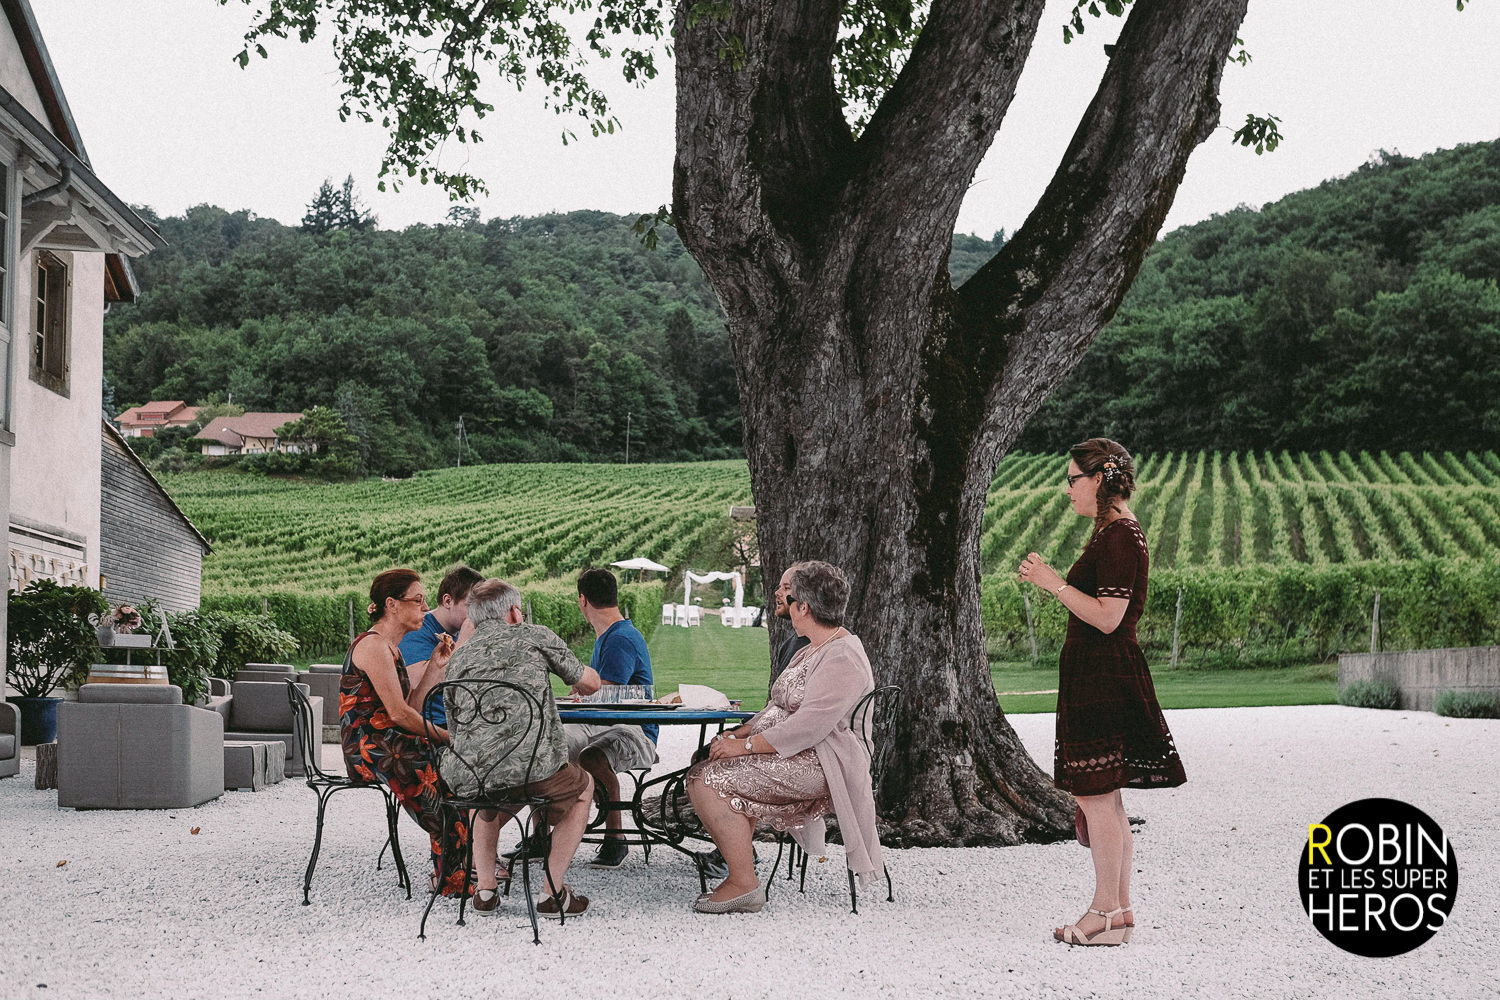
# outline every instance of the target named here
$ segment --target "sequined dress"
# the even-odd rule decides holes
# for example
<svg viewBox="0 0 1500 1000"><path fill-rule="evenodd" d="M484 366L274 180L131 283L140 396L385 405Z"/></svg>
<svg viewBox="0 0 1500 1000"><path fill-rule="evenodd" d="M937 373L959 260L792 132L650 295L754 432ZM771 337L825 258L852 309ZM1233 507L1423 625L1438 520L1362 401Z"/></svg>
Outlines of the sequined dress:
<svg viewBox="0 0 1500 1000"><path fill-rule="evenodd" d="M828 783L815 748L808 748L789 757L762 753L700 762L688 773L689 782L696 777L726 800L735 811L769 822L775 829L785 831L798 829L813 818L834 812ZM772 686L769 705L747 723L746 735L754 735L781 723L801 706L812 662L806 648L800 651Z"/></svg>

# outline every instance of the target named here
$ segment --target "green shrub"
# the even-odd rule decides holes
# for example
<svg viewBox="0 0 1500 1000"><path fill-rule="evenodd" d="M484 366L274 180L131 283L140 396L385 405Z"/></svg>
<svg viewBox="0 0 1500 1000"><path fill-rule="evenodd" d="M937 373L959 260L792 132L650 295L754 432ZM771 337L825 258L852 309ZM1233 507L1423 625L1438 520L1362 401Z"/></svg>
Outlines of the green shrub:
<svg viewBox="0 0 1500 1000"><path fill-rule="evenodd" d="M1340 689L1338 696L1339 704L1351 707L1379 709L1398 709L1400 704L1400 692L1395 686L1386 681L1374 680L1360 680L1352 682Z"/></svg>
<svg viewBox="0 0 1500 1000"><path fill-rule="evenodd" d="M234 612L199 609L167 615L176 648L165 654L169 682L182 688L184 703L195 704L208 694L210 677L231 678L247 662L284 662L298 650L298 643L290 633L279 628L271 615L258 612ZM148 602L142 609L150 608L153 602Z"/></svg>
<svg viewBox="0 0 1500 1000"><path fill-rule="evenodd" d="M1500 697L1487 692L1444 690L1437 695L1434 705L1434 712L1439 715L1453 718L1476 719L1500 719Z"/></svg>
<svg viewBox="0 0 1500 1000"><path fill-rule="evenodd" d="M7 680L21 697L46 697L56 687L74 688L87 677L90 662L98 655L97 634L89 616L106 614L110 606L101 593L88 587L58 585L53 580L36 580L21 591L8 592Z"/></svg>

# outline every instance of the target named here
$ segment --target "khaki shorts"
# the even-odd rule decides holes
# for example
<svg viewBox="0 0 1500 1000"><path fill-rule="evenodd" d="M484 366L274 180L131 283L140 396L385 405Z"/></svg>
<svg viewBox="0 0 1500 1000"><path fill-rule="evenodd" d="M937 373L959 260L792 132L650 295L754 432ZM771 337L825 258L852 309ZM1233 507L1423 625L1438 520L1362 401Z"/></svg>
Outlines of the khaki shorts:
<svg viewBox="0 0 1500 1000"><path fill-rule="evenodd" d="M626 724L603 726L584 724L565 724L563 730L567 740L570 761L577 761L584 749L593 748L599 750L615 773L653 766L658 760L656 745L647 737L639 726Z"/></svg>
<svg viewBox="0 0 1500 1000"><path fill-rule="evenodd" d="M590 780L588 774L576 764L570 762L550 777L522 786L521 790L529 795L553 800L545 809L546 822L552 825L559 823L581 797ZM510 821L521 808L517 807L480 811L480 817L489 822L500 816L502 824Z"/></svg>

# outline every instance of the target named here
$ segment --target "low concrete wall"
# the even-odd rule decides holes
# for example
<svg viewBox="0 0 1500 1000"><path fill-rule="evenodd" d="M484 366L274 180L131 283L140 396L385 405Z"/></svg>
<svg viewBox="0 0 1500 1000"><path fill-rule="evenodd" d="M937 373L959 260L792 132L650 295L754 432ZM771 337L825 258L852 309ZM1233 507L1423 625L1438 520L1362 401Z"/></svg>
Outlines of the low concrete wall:
<svg viewBox="0 0 1500 1000"><path fill-rule="evenodd" d="M1500 696L1500 646L1488 646L1365 654L1340 654L1339 659L1338 682L1340 693L1353 681L1384 681L1393 685L1401 692L1400 708L1432 712L1436 696L1443 690L1488 692Z"/></svg>

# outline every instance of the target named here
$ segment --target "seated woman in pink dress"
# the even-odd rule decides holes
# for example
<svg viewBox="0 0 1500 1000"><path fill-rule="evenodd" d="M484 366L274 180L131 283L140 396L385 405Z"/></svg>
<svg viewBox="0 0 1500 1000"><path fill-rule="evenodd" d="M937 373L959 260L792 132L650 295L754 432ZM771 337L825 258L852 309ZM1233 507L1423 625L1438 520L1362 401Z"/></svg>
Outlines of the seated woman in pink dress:
<svg viewBox="0 0 1500 1000"><path fill-rule="evenodd" d="M755 872L752 839L757 820L765 819L775 828L797 835L810 828L820 837L821 817L832 811L837 816L851 870L863 880L883 870L870 773L870 761L861 738L848 727L853 706L874 688L872 671L860 640L840 624L849 594L849 582L835 566L810 560L793 566L787 603L793 628L811 641L796 654L772 687L768 706L742 725L715 738L705 759L687 773L687 790L697 815L728 863L729 877L694 903L694 910L707 913L758 912L767 899Z"/></svg>

